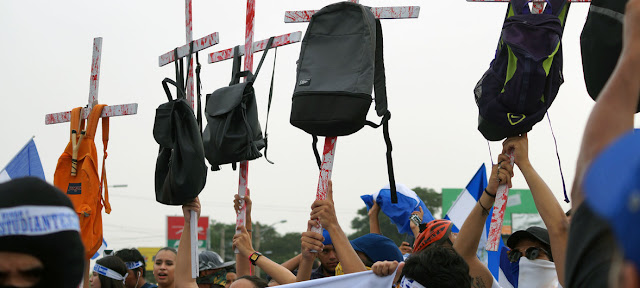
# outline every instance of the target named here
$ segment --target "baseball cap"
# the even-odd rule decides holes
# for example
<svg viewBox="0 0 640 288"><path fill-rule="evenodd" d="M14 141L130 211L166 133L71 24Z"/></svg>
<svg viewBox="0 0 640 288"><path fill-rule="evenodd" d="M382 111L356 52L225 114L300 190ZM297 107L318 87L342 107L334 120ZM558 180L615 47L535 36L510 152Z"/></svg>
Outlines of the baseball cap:
<svg viewBox="0 0 640 288"><path fill-rule="evenodd" d="M585 203L597 214L606 220L613 230L616 239L621 246L626 259L630 260L640 267L640 246L636 244L640 242L640 230L634 228L640 221L640 178L638 174L640 170L640 134L635 130L620 137L600 153L592 162L585 175L582 185L585 197Z"/></svg>
<svg viewBox="0 0 640 288"><path fill-rule="evenodd" d="M354 250L366 254L374 263L380 261L395 261L402 262L403 258L402 254L394 242L390 239L380 234L370 233L357 238L351 241L352 246Z"/></svg>
<svg viewBox="0 0 640 288"><path fill-rule="evenodd" d="M223 268L228 267L236 263L233 261L224 262L220 255L215 252L211 251L203 251L198 255L199 261L199 271L209 270Z"/></svg>
<svg viewBox="0 0 640 288"><path fill-rule="evenodd" d="M507 241L507 246L512 249L517 245L517 243L524 239L536 240L550 246L550 242L549 237L548 230L542 227L532 226L525 230L521 230L517 231L510 236Z"/></svg>
<svg viewBox="0 0 640 288"><path fill-rule="evenodd" d="M329 232L325 229L323 229L323 233L322 234L324 238L323 244L326 245L333 245L332 242Z"/></svg>

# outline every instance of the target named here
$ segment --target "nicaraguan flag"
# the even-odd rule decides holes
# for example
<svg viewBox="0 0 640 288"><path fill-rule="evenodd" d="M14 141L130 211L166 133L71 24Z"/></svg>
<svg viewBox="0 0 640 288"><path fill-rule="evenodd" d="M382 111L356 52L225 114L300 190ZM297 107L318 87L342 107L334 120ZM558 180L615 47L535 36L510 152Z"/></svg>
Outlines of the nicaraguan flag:
<svg viewBox="0 0 640 288"><path fill-rule="evenodd" d="M104 251L107 247L107 244L103 237L101 248L100 246L100 248L98 250L91 258L91 260L93 260L97 259L100 255L104 253Z"/></svg>
<svg viewBox="0 0 640 288"><path fill-rule="evenodd" d="M435 219L434 218L424 203L415 192L411 190L403 184L396 184L398 203L391 203L391 197L390 186L387 184L386 186L376 193L372 195L362 195L361 198L366 205L368 211L373 205L373 199L380 207L382 212L390 218L392 222L396 225L400 233L405 234L413 235L410 226L410 221L409 219L413 211L420 211L419 207L422 207L424 214L422 219L422 223L426 223Z"/></svg>
<svg viewBox="0 0 640 288"><path fill-rule="evenodd" d="M445 219L451 220L454 225L451 232L458 232L467 218L473 208L482 194L487 185L486 169L483 163L466 187L458 197L447 213ZM495 279L499 279L500 267L500 251L505 245L501 239L498 251L487 251L487 265L492 274ZM479 244L479 248L484 247L486 243L493 210L492 208L488 217L487 218L481 240Z"/></svg>
<svg viewBox="0 0 640 288"><path fill-rule="evenodd" d="M21 177L32 176L46 180L41 162L33 137L21 150L8 164L4 169L0 171L0 183Z"/></svg>

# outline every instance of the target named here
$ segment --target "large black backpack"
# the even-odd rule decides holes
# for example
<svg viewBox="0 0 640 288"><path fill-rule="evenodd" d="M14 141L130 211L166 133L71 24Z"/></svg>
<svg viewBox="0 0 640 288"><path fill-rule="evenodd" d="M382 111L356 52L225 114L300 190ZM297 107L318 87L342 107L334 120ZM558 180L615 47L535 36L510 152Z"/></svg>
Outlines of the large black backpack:
<svg viewBox="0 0 640 288"><path fill-rule="evenodd" d="M511 0L508 8L495 57L491 63L489 68L479 81L474 89L475 99L479 109L478 129L487 140L498 141L508 137L526 133L543 118L558 93L560 85L564 82L562 71L563 60L561 39L570 3L566 0L548 0L543 14L532 14L528 5L529 0Z"/></svg>
<svg viewBox="0 0 640 288"><path fill-rule="evenodd" d="M233 163L235 168L235 163L245 161L253 160L262 156L260 152L266 145L266 140L263 136L258 116L255 92L253 86L268 51L271 47L274 38L272 37L268 42L254 75L249 71L240 71L240 63L239 46L234 47L234 53L232 73L232 79L229 86L217 89L212 93L207 95L205 113L207 124L203 134L203 142L206 158L211 165L211 170L220 170L219 165ZM239 83L240 78L246 76L246 82Z"/></svg>
<svg viewBox="0 0 640 288"><path fill-rule="evenodd" d="M352 2L341 2L326 6L313 15L302 42L300 55L297 64L297 77L293 97L290 121L293 126L300 128L314 137L313 147L319 167L320 159L316 145L318 135L330 137L348 135L359 131L365 124L376 128L383 124L384 137L387 147L387 159L390 187L395 187L391 154L392 148L388 131L388 121L391 115L387 108L387 101L383 55L383 39L380 21L376 19L370 8ZM366 116L372 101L372 90L375 90L375 108L378 116L383 117L380 125L367 121ZM395 204L395 189L391 194Z"/></svg>
<svg viewBox="0 0 640 288"><path fill-rule="evenodd" d="M623 23L626 4L629 0L592 0L586 22L582 31L580 39L584 78L587 90L590 96L595 100L605 85L615 68L622 49L622 43ZM640 111L640 103L639 103L636 111Z"/></svg>
<svg viewBox="0 0 640 288"><path fill-rule="evenodd" d="M162 81L163 87L168 98L169 102L162 104L156 109L156 113L153 131L154 138L160 146L155 173L155 184L156 200L161 203L169 205L181 205L189 203L202 191L206 182L207 169L204 159L204 152L201 135L200 94L198 92L198 120L194 115L194 111L185 99L186 86L183 82L184 76L182 59L179 58L175 49L176 81L166 78ZM167 84L175 85L177 89L177 96L174 100ZM189 55L188 63L192 62ZM200 82L198 77L198 87Z"/></svg>

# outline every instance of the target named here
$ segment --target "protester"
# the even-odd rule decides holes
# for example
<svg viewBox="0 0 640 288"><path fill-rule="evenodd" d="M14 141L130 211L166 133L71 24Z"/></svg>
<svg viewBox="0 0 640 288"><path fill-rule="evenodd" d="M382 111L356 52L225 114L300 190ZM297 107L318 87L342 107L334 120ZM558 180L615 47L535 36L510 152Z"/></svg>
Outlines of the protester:
<svg viewBox="0 0 640 288"><path fill-rule="evenodd" d="M227 268L232 267L235 263L235 261L223 262L223 259L216 253L212 251L204 251L199 254L199 276L196 280L199 288L220 288L226 286L227 278Z"/></svg>
<svg viewBox="0 0 640 288"><path fill-rule="evenodd" d="M375 262L382 261L397 261L399 262L404 260L402 254L394 242L390 239L383 235L370 233L359 237L351 241L351 245L365 266L368 268L372 267ZM336 269L336 275L341 275L342 273L340 265Z"/></svg>
<svg viewBox="0 0 640 288"><path fill-rule="evenodd" d="M128 276L125 280L125 288L155 288L158 286L146 282L145 277L146 271L146 263L144 258L138 250L134 248L128 249L122 249L116 252L115 256L121 259L125 264L127 268L127 272Z"/></svg>
<svg viewBox="0 0 640 288"><path fill-rule="evenodd" d="M225 288L229 288L230 285L237 279L237 275L235 271L235 269L231 268L227 271L226 277L226 281Z"/></svg>
<svg viewBox="0 0 640 288"><path fill-rule="evenodd" d="M32 177L26 177L13 180L0 184L0 232L0 287L50 287L77 288L83 276L85 264L85 253L79 232L80 228L77 215L70 200L61 191L42 180ZM30 226L15 225L18 223L34 223Z"/></svg>
<svg viewBox="0 0 640 288"><path fill-rule="evenodd" d="M174 286L175 279L174 275L176 266L177 255L177 251L173 248L169 247L164 247L158 251L154 257L154 267L153 274L157 283L159 288L173 288Z"/></svg>
<svg viewBox="0 0 640 288"><path fill-rule="evenodd" d="M314 201L311 207L312 209L308 226L307 232L303 233L303 237L310 242L302 241L303 245L308 244L311 246L306 248L310 251L322 251L322 235L311 231L311 227L323 228L328 231L338 259L340 259L340 265L345 275L346 274L357 272L366 271L364 264L352 246L338 222L334 207L332 181L329 179L326 199ZM304 281L310 279L313 257L302 257L297 277L297 281ZM302 252L306 254L304 246ZM319 246L318 249L312 247Z"/></svg>
<svg viewBox="0 0 640 288"><path fill-rule="evenodd" d="M498 155L498 163L492 166L492 169L486 189L472 209L461 228L453 245L456 252L459 253L469 266L469 274L472 279L472 287L499 287L488 268L480 261L476 255L477 250L485 225L486 220L490 210L494 203L499 184L505 184L511 187L511 178L513 175L513 168L509 162L509 158L503 154Z"/></svg>
<svg viewBox="0 0 640 288"><path fill-rule="evenodd" d="M638 176L638 140L634 130L634 118L640 93L640 0L629 0L626 5L623 27L623 47L617 66L599 96L586 125L576 167L576 174L572 188L572 215L566 259L566 287L640 287L640 253L638 249L640 238L635 227L640 220L637 207Z"/></svg>
<svg viewBox="0 0 640 288"><path fill-rule="evenodd" d="M523 258L525 265L535 264L535 269L531 272L538 274L536 280L540 283L555 283L555 278L557 278L559 284L564 285L564 266L568 236L569 222L560 204L548 186L539 175L532 165L529 160L529 150L527 133L517 137L510 137L504 141L502 153L513 152L514 162L523 175L531 191L534 202L539 213L548 230L542 231L538 229L538 234L521 232L523 233L518 235L530 236L522 238L532 240L538 244L530 242L528 246L510 239L507 244L511 249L518 247L523 253L529 248L543 245L548 253L539 253L540 257L548 256L548 260L552 261L553 265L547 261L535 261L529 262L529 258ZM556 274L550 272L550 266L555 266ZM515 239L519 239L516 231L511 237ZM525 271L521 264L520 271ZM542 279L543 275L549 279ZM530 237L538 235L542 237ZM547 284L553 286L558 284Z"/></svg>
<svg viewBox="0 0 640 288"><path fill-rule="evenodd" d="M127 277L127 268L124 262L119 258L115 256L106 256L96 261L90 281L92 288L125 288L125 280Z"/></svg>

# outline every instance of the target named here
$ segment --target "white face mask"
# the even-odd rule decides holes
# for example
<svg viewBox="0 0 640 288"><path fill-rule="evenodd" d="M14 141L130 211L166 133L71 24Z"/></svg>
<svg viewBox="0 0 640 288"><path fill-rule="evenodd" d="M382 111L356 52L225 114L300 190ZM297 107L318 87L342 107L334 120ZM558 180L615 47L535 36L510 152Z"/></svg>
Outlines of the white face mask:
<svg viewBox="0 0 640 288"><path fill-rule="evenodd" d="M555 288L560 287L554 262L542 259L530 260L525 257L521 257L518 264L519 268L518 278L518 288L549 287L553 287Z"/></svg>

